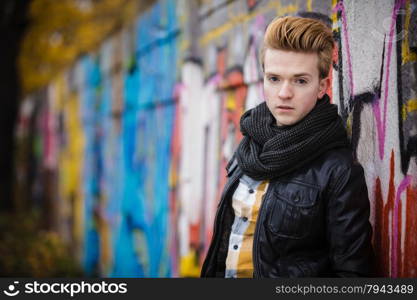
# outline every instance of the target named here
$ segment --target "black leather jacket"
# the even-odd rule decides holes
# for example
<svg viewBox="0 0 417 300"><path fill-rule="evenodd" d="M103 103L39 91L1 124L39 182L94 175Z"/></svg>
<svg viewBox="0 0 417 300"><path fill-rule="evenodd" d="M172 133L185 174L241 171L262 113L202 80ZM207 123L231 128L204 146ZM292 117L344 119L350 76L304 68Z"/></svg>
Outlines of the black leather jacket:
<svg viewBox="0 0 417 300"><path fill-rule="evenodd" d="M363 169L359 163L353 161L350 150L340 148L327 152L313 162L287 176L271 181L260 208L254 235L253 250L254 277L342 277L373 276L373 253L371 243L372 228L369 222L370 209L366 184ZM232 196L239 183L242 172L235 161L228 169L228 180L224 188L215 219L213 237L201 273L201 277L224 277L226 260L231 226L234 219L234 213L231 203Z"/></svg>

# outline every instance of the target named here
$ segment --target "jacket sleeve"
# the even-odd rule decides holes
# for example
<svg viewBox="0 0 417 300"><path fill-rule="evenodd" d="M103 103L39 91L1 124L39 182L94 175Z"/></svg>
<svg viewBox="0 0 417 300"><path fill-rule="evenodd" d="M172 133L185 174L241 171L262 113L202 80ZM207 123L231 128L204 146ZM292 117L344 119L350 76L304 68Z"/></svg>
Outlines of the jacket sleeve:
<svg viewBox="0 0 417 300"><path fill-rule="evenodd" d="M353 163L350 168L337 168L334 177L334 183L330 191L330 196L328 200L327 213L327 236L330 247L330 258L333 270L337 277L345 277L374 276L373 267L374 256L371 242L372 234L372 228L369 220L370 212L370 208L366 183L362 166L358 163Z"/></svg>

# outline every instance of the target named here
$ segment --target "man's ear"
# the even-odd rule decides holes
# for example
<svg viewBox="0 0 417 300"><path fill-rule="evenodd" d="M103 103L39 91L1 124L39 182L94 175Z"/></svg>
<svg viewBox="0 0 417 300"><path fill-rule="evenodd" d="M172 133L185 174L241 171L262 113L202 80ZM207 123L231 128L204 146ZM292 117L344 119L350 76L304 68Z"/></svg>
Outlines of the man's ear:
<svg viewBox="0 0 417 300"><path fill-rule="evenodd" d="M323 97L327 90L330 85L330 79L331 78L327 77L323 79L320 79L319 88L318 98L321 99Z"/></svg>

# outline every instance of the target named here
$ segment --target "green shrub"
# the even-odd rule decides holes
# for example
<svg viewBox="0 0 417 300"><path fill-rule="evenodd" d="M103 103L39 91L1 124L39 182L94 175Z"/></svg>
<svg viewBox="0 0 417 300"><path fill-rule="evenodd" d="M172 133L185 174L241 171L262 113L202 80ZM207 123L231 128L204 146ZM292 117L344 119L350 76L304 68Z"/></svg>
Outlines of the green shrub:
<svg viewBox="0 0 417 300"><path fill-rule="evenodd" d="M57 233L49 231L39 230L40 219L34 214L28 215L0 214L0 277L82 277L83 273L81 268L74 258L70 254L67 248Z"/></svg>

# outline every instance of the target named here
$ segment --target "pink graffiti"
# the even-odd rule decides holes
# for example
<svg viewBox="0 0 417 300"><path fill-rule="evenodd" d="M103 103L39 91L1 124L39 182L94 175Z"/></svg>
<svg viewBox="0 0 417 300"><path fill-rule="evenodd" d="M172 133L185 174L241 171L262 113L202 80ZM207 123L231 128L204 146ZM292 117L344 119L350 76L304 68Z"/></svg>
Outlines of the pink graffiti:
<svg viewBox="0 0 417 300"><path fill-rule="evenodd" d="M222 79L221 75L217 73L218 74L216 74L208 80L208 85L212 85L216 86L220 85L220 83Z"/></svg>
<svg viewBox="0 0 417 300"><path fill-rule="evenodd" d="M255 20L255 21L254 25L256 26L252 27L258 31L263 31L265 28L266 20L264 15L258 15Z"/></svg>
<svg viewBox="0 0 417 300"><path fill-rule="evenodd" d="M180 82L176 83L174 87L173 94L174 99L178 99L186 87L185 86L183 83L178 83Z"/></svg>
<svg viewBox="0 0 417 300"><path fill-rule="evenodd" d="M384 87L384 106L383 119L381 124L380 107L379 103L380 99L376 99L379 101L375 101L373 105L373 110L376 118L377 124L378 135L379 143L379 149L380 159L382 160L384 156L385 137L386 127L387 105L389 90L390 66L391 62L393 41L394 38L396 21L399 10L404 4L406 0L397 0L394 6L392 14L391 21L387 54L386 67L385 65L386 73Z"/></svg>
<svg viewBox="0 0 417 300"><path fill-rule="evenodd" d="M386 63L385 67L386 73L384 85L384 108L383 115L381 118L380 98L375 98L373 102L373 110L377 125L378 146L379 154L381 161L384 157L385 138L387 118L387 105L389 90L390 68L392 53L392 49L395 32L395 27L398 14L401 7L405 5L405 0L397 0L392 11L391 22L390 28ZM342 27L347 55L349 84L350 88L350 94L355 96L354 87L354 83L350 49L347 25L347 19L343 1L339 1L332 11L340 11L342 16Z"/></svg>
<svg viewBox="0 0 417 300"><path fill-rule="evenodd" d="M385 127L386 129L385 123L386 119L384 117L384 121L381 120L380 105L380 99L376 94L374 99L372 107L376 122L377 135L379 144L379 151L380 159L382 160L384 155L384 151L385 137Z"/></svg>
<svg viewBox="0 0 417 300"><path fill-rule="evenodd" d="M51 169L55 168L57 164L57 142L55 118L51 108L51 101L49 97L47 103L47 104L41 115L42 129L45 133L44 138L44 163L46 168Z"/></svg>
<svg viewBox="0 0 417 300"><path fill-rule="evenodd" d="M340 11L342 16L342 26L343 34L346 46L348 69L349 84L350 90L350 95L355 95L354 90L353 70L352 66L350 48L348 33L347 24L347 19L345 9L343 3L343 1L338 2L338 3L333 10L333 12L338 11Z"/></svg>
<svg viewBox="0 0 417 300"><path fill-rule="evenodd" d="M257 68L258 61L257 59L256 48L260 47L261 41L260 37L262 37L265 30L266 24L265 16L260 15L255 18L255 22L253 24L250 29L250 42L248 52L248 56L250 60L250 68L249 66L250 78L252 80L258 78L258 66Z"/></svg>
<svg viewBox="0 0 417 300"><path fill-rule="evenodd" d="M391 15L391 22L387 40L384 44L386 51L383 67L385 71L384 83L380 86L384 89L382 97L376 95L372 102L372 108L376 123L379 156L382 161L384 156L387 121L387 115L389 88L389 81L391 77L390 69L393 52L393 48L397 18L400 10L405 4L405 0L396 0ZM401 215L400 216L401 195L411 183L411 176L406 176L401 182L396 192L393 211L392 222L392 235L390 248L391 256L391 277L398 277L399 273L398 267L400 260L399 254L400 228L401 224L399 224ZM354 90L354 84L349 41L345 8L342 1L339 1L333 11L341 11L342 24L348 67L348 76L351 95L355 95ZM384 106L382 112L381 105ZM381 78L381 83L384 78Z"/></svg>
<svg viewBox="0 0 417 300"><path fill-rule="evenodd" d="M380 97L376 98L373 102L373 110L377 125L377 133L379 145L378 146L380 159L383 160L384 156L385 141L387 117L387 106L389 90L390 69L392 54L393 43L395 32L395 27L398 14L401 7L405 4L405 0L396 0L391 17L391 23L390 27L386 63L385 67L386 73L384 85L384 108L382 120L381 121ZM399 185L394 203L393 222L393 237L391 241L391 277L398 277L398 242L399 238L398 233L400 224L398 224L399 214L399 204L401 200L400 195L408 186L411 180L411 176L406 176Z"/></svg>
<svg viewBox="0 0 417 300"><path fill-rule="evenodd" d="M256 51L254 43L256 43L252 41L249 47L248 55L249 63L250 63L249 68L250 75L249 76L250 80L256 80L258 76L258 72L256 55Z"/></svg>
<svg viewBox="0 0 417 300"><path fill-rule="evenodd" d="M402 224L398 224L399 204L401 200L400 196L403 192L409 185L411 181L411 176L406 176L402 181L399 186L397 190L396 196L394 204L393 227L393 237L391 241L391 254L392 252L391 261L391 265L392 271L391 276L395 278L396 277L398 276L398 270L397 266L398 258L397 259L398 248L397 250L398 245L397 241L399 240L398 233L398 226Z"/></svg>

